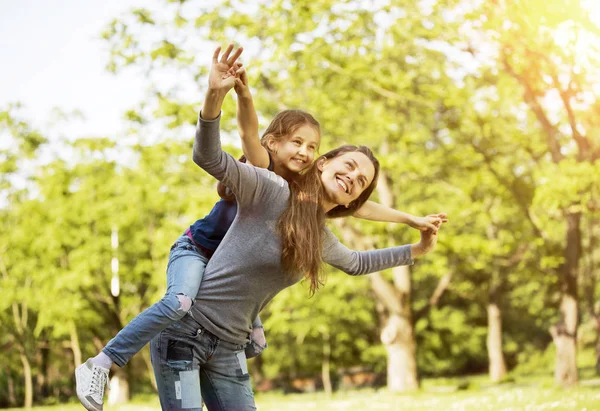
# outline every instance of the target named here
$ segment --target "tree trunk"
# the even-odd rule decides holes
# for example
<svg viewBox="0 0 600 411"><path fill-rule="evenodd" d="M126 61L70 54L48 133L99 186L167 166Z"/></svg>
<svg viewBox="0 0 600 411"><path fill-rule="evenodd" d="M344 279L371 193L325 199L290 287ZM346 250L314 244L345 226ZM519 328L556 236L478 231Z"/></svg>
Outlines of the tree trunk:
<svg viewBox="0 0 600 411"><path fill-rule="evenodd" d="M17 403L16 399L15 390L14 380L12 376L9 372L8 377L8 405L12 407L16 407Z"/></svg>
<svg viewBox="0 0 600 411"><path fill-rule="evenodd" d="M47 398L50 394L50 350L48 341L46 336L43 341L40 345L41 360L40 369L40 373L37 380L38 388L38 395L42 398Z"/></svg>
<svg viewBox="0 0 600 411"><path fill-rule="evenodd" d="M560 307L560 318L558 322L551 330L556 347L555 378L555 384L563 386L571 386L577 384L578 380L576 339L578 324L578 309L577 278L579 259L581 251L580 213L571 213L566 216L567 222L567 238L565 262L563 266L562 284L562 293Z"/></svg>
<svg viewBox="0 0 600 411"><path fill-rule="evenodd" d="M411 290L410 271L408 266L401 266L393 269L394 287L378 274L371 274L373 289L379 298L386 306L390 314L381 334L381 339L388 355L387 368L387 383L389 391L402 392L415 390L419 388L416 360L416 345L414 329L412 319L412 310L410 296Z"/></svg>
<svg viewBox="0 0 600 411"><path fill-rule="evenodd" d="M141 355L144 361L150 376L152 386L155 392L158 392L157 384L156 379L152 365L152 363L150 353L148 349L144 349L141 351ZM255 382L256 384L256 380L255 378Z"/></svg>
<svg viewBox="0 0 600 411"><path fill-rule="evenodd" d="M393 314L388 320L382 332L381 339L386 349L388 358L387 363L387 385L389 390L395 392L404 392L416 390L419 388L416 360L416 344L414 336L414 330L411 323L406 318Z"/></svg>
<svg viewBox="0 0 600 411"><path fill-rule="evenodd" d="M122 368L117 368L110 380L110 389L108 393L108 404L111 405L123 404L129 402L129 386L128 377L126 371Z"/></svg>
<svg viewBox="0 0 600 411"><path fill-rule="evenodd" d="M328 396L332 396L332 387L330 371L330 365L331 347L330 336L328 331L322 331L323 339L323 351L322 374L322 379L324 390Z"/></svg>
<svg viewBox="0 0 600 411"><path fill-rule="evenodd" d="M567 387L577 384L578 380L578 373L576 361L577 348L576 343L577 319L578 312L577 301L571 296L564 294L561 299L560 312L561 318L557 324L551 330L556 349L555 370L554 375L556 384Z"/></svg>
<svg viewBox="0 0 600 411"><path fill-rule="evenodd" d="M80 346L76 327L74 322L72 320L69 325L70 331L70 345L73 353L74 365L75 368L81 364L82 364L82 355Z"/></svg>
<svg viewBox="0 0 600 411"><path fill-rule="evenodd" d="M502 323L501 310L499 304L501 288L501 281L498 272L494 272L490 281L489 298L487 310L488 320L487 350L488 352L490 381L494 382L498 382L502 380L506 374L506 366L502 348Z"/></svg>
<svg viewBox="0 0 600 411"><path fill-rule="evenodd" d="M493 382L498 382L502 380L506 374L506 366L502 348L502 325L501 312L498 305L494 302L490 302L487 309L488 317L488 327L487 346L489 362L489 370L490 380Z"/></svg>
<svg viewBox="0 0 600 411"><path fill-rule="evenodd" d="M33 388L32 375L30 363L27 357L24 353L21 353L20 356L23 368L25 391L24 408L31 408L33 401Z"/></svg>
<svg viewBox="0 0 600 411"><path fill-rule="evenodd" d="M595 320L596 326L596 338L595 351L597 359L596 364L596 368L595 366L597 376L600 376L600 318L597 317Z"/></svg>

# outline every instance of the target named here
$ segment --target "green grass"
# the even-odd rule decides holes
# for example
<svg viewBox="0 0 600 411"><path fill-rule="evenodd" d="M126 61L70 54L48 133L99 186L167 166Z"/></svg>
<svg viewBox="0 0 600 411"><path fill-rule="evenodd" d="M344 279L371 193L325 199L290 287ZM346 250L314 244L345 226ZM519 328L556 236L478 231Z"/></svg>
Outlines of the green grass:
<svg viewBox="0 0 600 411"><path fill-rule="evenodd" d="M395 394L382 390L368 389L334 393L330 399L323 393L285 395L280 393L256 393L257 408L262 411L347 410L512 410L600 410L600 379L583 379L578 387L570 389L560 389L552 386L552 377L546 374L541 376L517 377L512 382L496 385L490 384L485 375L458 379L438 379L424 380L421 391L409 394ZM157 395L149 397L138 397L130 404L118 406L105 406L105 411L160 411ZM73 403L44 407L34 407L33 410L58 411L83 410L80 404Z"/></svg>

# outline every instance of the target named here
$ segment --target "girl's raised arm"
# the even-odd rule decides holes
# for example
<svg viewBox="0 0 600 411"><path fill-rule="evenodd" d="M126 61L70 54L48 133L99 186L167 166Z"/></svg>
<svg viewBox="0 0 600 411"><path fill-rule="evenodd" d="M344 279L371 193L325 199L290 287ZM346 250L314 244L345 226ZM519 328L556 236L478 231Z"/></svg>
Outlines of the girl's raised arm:
<svg viewBox="0 0 600 411"><path fill-rule="evenodd" d="M244 155L249 163L255 166L263 168L268 168L270 162L270 158L266 149L261 145L260 140L258 126L258 120L251 93L248 84L247 74L244 68L241 68L236 71L235 89L237 96L237 120L238 128L242 142L242 147Z"/></svg>

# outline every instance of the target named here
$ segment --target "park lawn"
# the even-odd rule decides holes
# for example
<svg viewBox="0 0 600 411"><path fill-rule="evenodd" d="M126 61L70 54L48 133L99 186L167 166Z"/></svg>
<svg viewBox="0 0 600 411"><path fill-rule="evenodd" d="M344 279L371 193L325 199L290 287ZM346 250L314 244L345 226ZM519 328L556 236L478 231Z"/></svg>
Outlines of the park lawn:
<svg viewBox="0 0 600 411"><path fill-rule="evenodd" d="M322 392L304 394L258 393L256 399L258 410L265 411L341 410L481 410L600 410L600 380L583 380L578 388L568 389L555 388L551 386L551 380L546 378L513 382L497 385L486 384L484 378L476 377L470 379L424 381L423 388L420 392L409 394L393 394L383 390L366 389L334 393L330 399ZM159 411L158 397L149 397L138 397L130 404L119 406L105 406L106 411ZM45 407L34 407L33 410L58 411L82 410L81 405L72 403ZM457 390L460 385L468 389Z"/></svg>

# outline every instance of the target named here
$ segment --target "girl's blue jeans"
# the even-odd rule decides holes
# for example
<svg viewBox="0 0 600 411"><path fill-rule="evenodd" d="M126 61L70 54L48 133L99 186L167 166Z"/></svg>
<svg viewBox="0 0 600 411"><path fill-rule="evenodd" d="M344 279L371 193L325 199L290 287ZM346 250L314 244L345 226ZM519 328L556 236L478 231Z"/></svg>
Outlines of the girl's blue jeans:
<svg viewBox="0 0 600 411"><path fill-rule="evenodd" d="M167 267L167 288L166 293L162 299L151 306L137 316L127 325L104 347L103 352L111 358L118 366L122 367L153 338L167 327L183 318L187 312L182 309L177 295L183 295L188 297L193 301L197 295L207 262L207 259L188 236L182 235L176 241L171 249Z"/></svg>

